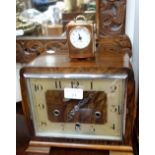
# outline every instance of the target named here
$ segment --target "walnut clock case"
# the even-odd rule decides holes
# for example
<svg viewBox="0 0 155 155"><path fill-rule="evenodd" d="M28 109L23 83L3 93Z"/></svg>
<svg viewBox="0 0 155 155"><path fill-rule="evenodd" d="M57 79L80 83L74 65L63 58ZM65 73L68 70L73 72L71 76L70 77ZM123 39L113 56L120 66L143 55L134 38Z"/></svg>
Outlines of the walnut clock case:
<svg viewBox="0 0 155 155"><path fill-rule="evenodd" d="M103 47L99 44L96 54L95 60L78 60L70 59L67 52L48 54L44 53L38 57L27 66L20 71L22 95L23 100L22 104L26 120L31 133L31 140L29 144L28 152L33 150L38 147L52 147L75 148L90 149L105 150L128 151L132 151L132 132L135 115L134 92L134 80L133 71L130 62L130 58L127 52L118 53L114 52L102 51ZM34 147L32 150L29 148Z"/></svg>
<svg viewBox="0 0 155 155"><path fill-rule="evenodd" d="M94 30L94 25L92 21L87 21L87 20L84 16L80 15L78 16L77 16L75 20L67 24L66 34L67 38L67 42L69 53L69 57L72 58L87 58L94 57L95 47Z"/></svg>

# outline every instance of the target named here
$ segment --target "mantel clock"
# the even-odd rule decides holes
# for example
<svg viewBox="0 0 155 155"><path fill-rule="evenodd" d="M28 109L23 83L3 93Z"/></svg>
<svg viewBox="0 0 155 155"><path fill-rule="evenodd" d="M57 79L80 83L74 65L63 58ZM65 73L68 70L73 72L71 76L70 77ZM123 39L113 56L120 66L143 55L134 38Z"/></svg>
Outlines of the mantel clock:
<svg viewBox="0 0 155 155"><path fill-rule="evenodd" d="M25 116L31 133L30 147L50 147L54 146L58 147L73 148L92 149L111 150L132 151L132 131L134 119L134 113L135 109L134 102L134 81L133 72L130 63L130 59L128 55L124 53L120 54L112 53L114 54L108 54L108 52L102 51L102 46L97 48L96 59L76 60L68 58L68 53L63 53L43 54L38 57L27 66L23 68L20 73L23 102L22 101ZM34 150L28 149L28 152Z"/></svg>
<svg viewBox="0 0 155 155"><path fill-rule="evenodd" d="M66 34L67 38L67 42L69 53L70 58L87 58L94 57L95 46L94 31L94 25L92 21L87 21L87 20L84 16L80 15L76 17L74 21L69 22L67 25Z"/></svg>

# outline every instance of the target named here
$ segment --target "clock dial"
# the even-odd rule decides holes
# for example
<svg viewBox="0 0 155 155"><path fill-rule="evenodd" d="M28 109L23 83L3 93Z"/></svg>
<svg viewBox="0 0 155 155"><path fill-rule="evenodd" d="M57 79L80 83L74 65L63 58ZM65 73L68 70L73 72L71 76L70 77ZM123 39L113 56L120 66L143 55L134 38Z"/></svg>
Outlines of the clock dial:
<svg viewBox="0 0 155 155"><path fill-rule="evenodd" d="M78 27L73 28L70 33L70 41L71 43L75 48L82 49L88 46L90 42L91 38L89 30L85 27L80 26L76 26Z"/></svg>
<svg viewBox="0 0 155 155"><path fill-rule="evenodd" d="M125 79L123 78L115 79L117 78L111 78L107 79L103 78L95 78L91 79L88 75L88 78L82 78L76 79L71 77L69 78L31 78L27 78L27 84L29 92L30 105L35 132L37 136L53 137L76 138L96 139L117 140L122 140L123 124L123 114L125 86ZM69 96L65 98L64 95L66 87L69 92ZM79 99L80 93L82 93L82 99Z"/></svg>

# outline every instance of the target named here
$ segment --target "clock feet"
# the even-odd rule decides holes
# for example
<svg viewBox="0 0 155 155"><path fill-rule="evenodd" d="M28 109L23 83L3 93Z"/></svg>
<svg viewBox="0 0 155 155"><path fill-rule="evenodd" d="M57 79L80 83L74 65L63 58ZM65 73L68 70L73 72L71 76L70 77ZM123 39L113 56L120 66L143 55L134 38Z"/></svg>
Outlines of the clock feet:
<svg viewBox="0 0 155 155"><path fill-rule="evenodd" d="M50 155L50 148L52 147L49 147L45 146L47 147L43 146L30 146L32 145L28 146L28 148L26 150L24 155Z"/></svg>
<svg viewBox="0 0 155 155"><path fill-rule="evenodd" d="M122 152L118 151L111 151L110 150L109 155L134 155L133 152L124 152L120 151Z"/></svg>

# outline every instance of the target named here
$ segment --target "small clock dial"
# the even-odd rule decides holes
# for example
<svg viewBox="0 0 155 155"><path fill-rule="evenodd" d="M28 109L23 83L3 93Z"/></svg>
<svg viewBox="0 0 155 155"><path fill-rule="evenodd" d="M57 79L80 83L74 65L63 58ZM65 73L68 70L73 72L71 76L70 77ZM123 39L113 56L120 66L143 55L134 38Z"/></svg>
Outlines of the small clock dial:
<svg viewBox="0 0 155 155"><path fill-rule="evenodd" d="M88 46L90 42L91 38L91 36L89 31L86 27L78 26L74 28L73 28L70 33L70 41L71 43L75 48L82 49Z"/></svg>
<svg viewBox="0 0 155 155"><path fill-rule="evenodd" d="M91 79L91 77L85 78L74 79L74 78L34 78L28 78L27 81L29 92L30 100L30 104L35 131L36 136L55 137L80 138L96 139L117 140L121 140L123 131L123 115L125 84L125 79L118 79L112 78L108 79L100 78L95 78ZM81 89L83 94L83 99L65 98L64 93L65 87L72 91L78 92L77 89ZM75 93L74 95L76 96L80 95Z"/></svg>

